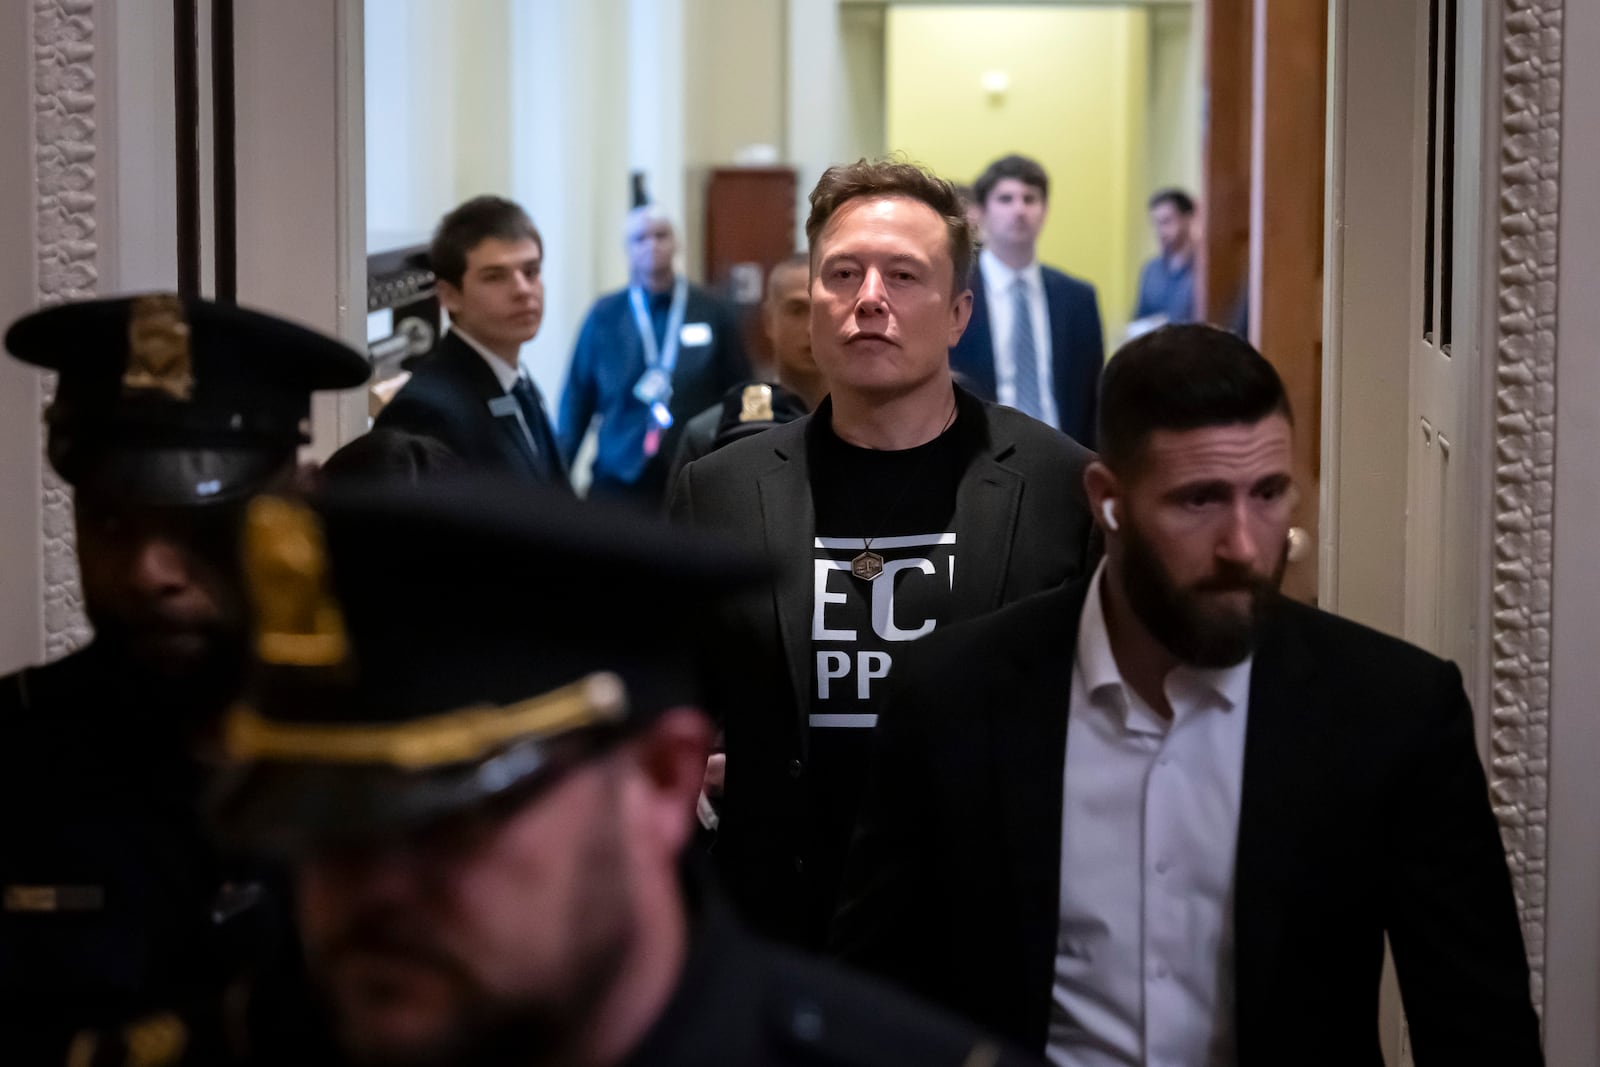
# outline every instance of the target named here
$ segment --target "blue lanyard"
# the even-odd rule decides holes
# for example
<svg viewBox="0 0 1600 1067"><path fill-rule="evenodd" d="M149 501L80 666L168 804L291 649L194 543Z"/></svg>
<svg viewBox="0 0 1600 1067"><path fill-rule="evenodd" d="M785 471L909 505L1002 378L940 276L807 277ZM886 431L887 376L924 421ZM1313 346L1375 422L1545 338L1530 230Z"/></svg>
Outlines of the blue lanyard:
<svg viewBox="0 0 1600 1067"><path fill-rule="evenodd" d="M678 358L679 338L686 309L687 283L680 275L675 282L663 343L658 344L642 287L630 286L630 297L636 324L642 340L647 368L661 370L670 378Z"/></svg>

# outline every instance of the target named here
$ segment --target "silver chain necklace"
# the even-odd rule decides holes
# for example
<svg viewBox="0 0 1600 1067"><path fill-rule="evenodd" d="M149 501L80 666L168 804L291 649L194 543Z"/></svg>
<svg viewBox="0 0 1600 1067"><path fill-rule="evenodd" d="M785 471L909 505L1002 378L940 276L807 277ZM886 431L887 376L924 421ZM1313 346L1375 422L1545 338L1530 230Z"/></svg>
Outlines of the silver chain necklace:
<svg viewBox="0 0 1600 1067"><path fill-rule="evenodd" d="M852 575L868 582L875 580L883 573L885 560L881 554L872 550L871 545L878 535L863 536L863 550L852 558L850 568ZM892 518L910 486L922 472L922 466L927 462L924 456L911 477L907 478L884 516L877 525L881 528ZM956 397L952 394L951 408L942 428L930 442L937 441L952 426L957 410Z"/></svg>

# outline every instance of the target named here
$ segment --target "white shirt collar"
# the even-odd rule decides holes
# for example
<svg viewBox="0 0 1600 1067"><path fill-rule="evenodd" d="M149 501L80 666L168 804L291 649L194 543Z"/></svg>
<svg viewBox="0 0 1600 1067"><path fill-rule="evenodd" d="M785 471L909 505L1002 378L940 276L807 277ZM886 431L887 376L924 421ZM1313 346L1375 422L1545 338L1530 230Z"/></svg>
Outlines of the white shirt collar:
<svg viewBox="0 0 1600 1067"><path fill-rule="evenodd" d="M1075 667L1083 679L1086 693L1094 701L1103 692L1111 691L1122 714L1126 718L1130 704L1128 687L1121 675L1110 645L1101 596L1102 582L1107 562L1102 558L1090 583L1079 626ZM1203 700L1229 710L1247 706L1253 654L1229 668L1202 668L1181 664L1169 672L1165 685L1170 700L1178 693L1190 694L1189 705Z"/></svg>
<svg viewBox="0 0 1600 1067"><path fill-rule="evenodd" d="M979 261L985 285L992 293L1008 292L1018 278L1022 279L1033 292L1042 290L1042 273L1040 264L1036 258L1019 270L1014 270L1001 261L991 250L986 248L980 252Z"/></svg>
<svg viewBox="0 0 1600 1067"><path fill-rule="evenodd" d="M450 332L458 337L481 356L492 370L504 391L509 393L520 377L520 367L508 364L452 322Z"/></svg>

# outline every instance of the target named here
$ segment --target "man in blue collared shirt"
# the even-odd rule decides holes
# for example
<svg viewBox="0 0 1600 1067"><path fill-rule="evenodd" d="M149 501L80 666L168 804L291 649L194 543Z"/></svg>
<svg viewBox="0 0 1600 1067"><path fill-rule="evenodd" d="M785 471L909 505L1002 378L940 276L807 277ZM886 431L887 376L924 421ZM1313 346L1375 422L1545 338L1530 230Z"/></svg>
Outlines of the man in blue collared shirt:
<svg viewBox="0 0 1600 1067"><path fill-rule="evenodd" d="M1160 247L1160 253L1142 267L1134 319L1142 320L1160 316L1152 325L1191 322L1197 319L1194 292L1194 248L1193 223L1196 206L1194 200L1182 189L1168 188L1156 192L1149 201L1150 220Z"/></svg>
<svg viewBox="0 0 1600 1067"><path fill-rule="evenodd" d="M597 447L589 489L590 498L606 497L656 511L665 492L667 474L685 423L750 374L733 308L714 295L687 281L674 265L679 241L672 223L656 205L645 205L631 211L624 234L630 270L629 286L600 297L588 312L576 343L560 407L558 438L563 457L571 465L593 421L598 420Z"/></svg>

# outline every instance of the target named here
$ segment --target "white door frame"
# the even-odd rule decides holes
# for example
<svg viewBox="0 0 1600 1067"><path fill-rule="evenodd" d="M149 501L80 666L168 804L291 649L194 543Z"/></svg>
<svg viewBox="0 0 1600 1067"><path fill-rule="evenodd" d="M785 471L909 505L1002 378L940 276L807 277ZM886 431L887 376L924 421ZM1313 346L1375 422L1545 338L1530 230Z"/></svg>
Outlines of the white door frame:
<svg viewBox="0 0 1600 1067"><path fill-rule="evenodd" d="M1432 647L1460 662L1477 712L1480 744L1522 914L1536 1005L1545 1005L1546 890L1554 489L1554 386L1563 0L1461 0L1458 144L1477 167L1459 166L1456 177L1456 322L1470 334L1458 337L1456 357L1476 365L1451 399L1461 430L1453 455L1457 492L1443 514L1439 587ZM1416 58L1424 0L1333 0L1331 7L1328 219L1324 404L1322 584L1328 607L1391 632L1406 632L1407 469L1396 458L1407 455L1415 426L1409 371L1411 337L1421 323L1413 236L1420 202L1400 165L1426 137L1424 109L1394 106L1418 98Z"/></svg>

